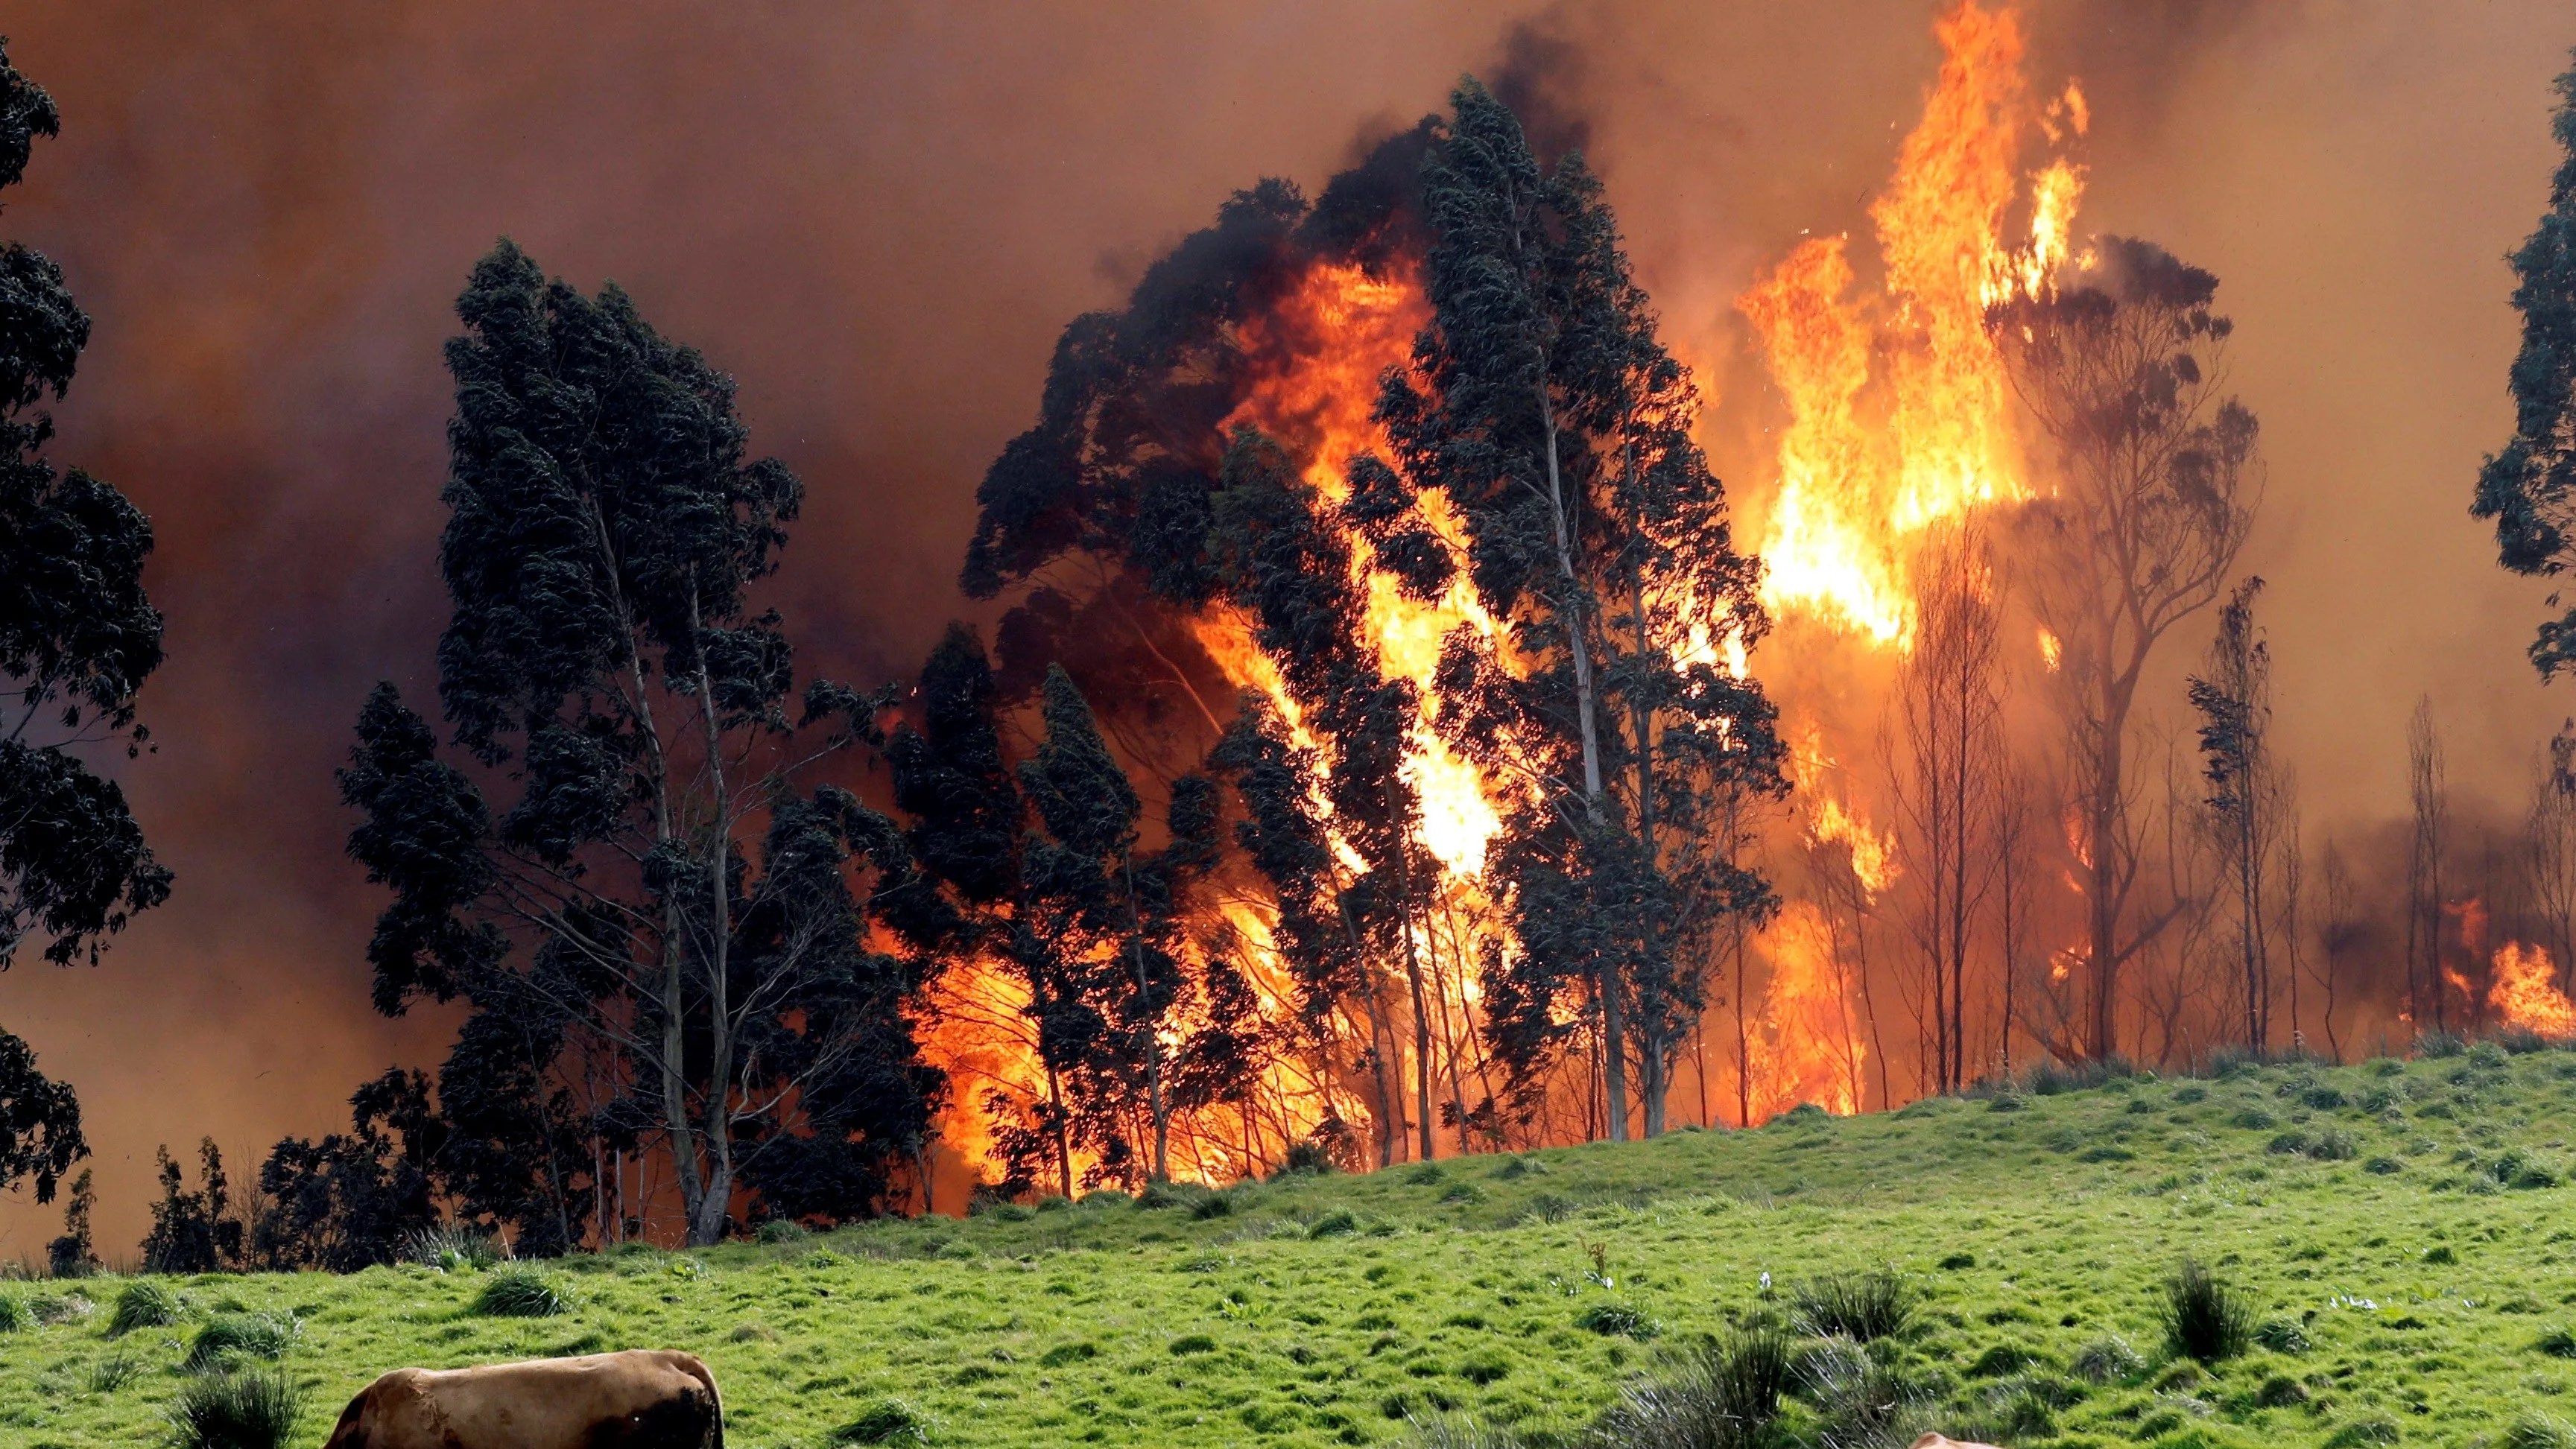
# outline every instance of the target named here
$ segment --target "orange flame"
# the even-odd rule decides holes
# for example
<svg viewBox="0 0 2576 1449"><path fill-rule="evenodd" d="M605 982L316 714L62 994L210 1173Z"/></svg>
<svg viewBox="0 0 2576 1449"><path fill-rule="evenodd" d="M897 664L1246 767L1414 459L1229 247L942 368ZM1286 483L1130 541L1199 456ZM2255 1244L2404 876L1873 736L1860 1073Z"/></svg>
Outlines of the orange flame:
<svg viewBox="0 0 2576 1449"><path fill-rule="evenodd" d="M2546 948L2509 941L2494 955L2487 999L2503 1023L2553 1038L2576 1037L2576 1004L2556 985L2556 969Z"/></svg>
<svg viewBox="0 0 2576 1449"><path fill-rule="evenodd" d="M2033 110L2020 72L2025 43L2016 14L1964 0L1935 27L1946 57L1922 119L1903 143L1895 176L1870 210L1885 271L1883 295L1856 295L1844 237L1804 242L1740 299L1790 411L1762 551L1768 563L1765 601L1780 613L1808 613L1877 647L1905 647L1911 636L1910 542L1925 526L1983 503L2031 496L2010 420L2008 379L1983 322L1988 307L2017 293L2036 294L2065 257L2084 172L2061 158L2031 178L2029 238L2017 248L2002 241L2005 216L2017 196L2020 135ZM2071 87L2039 120L2052 134L2081 133L2089 122L2080 92Z"/></svg>

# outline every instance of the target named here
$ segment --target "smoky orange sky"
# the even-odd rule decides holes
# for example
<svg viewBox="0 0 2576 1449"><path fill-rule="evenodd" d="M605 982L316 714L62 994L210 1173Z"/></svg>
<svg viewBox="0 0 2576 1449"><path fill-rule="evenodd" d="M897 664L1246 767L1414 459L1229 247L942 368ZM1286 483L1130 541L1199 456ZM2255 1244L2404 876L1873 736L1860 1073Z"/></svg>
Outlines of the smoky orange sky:
<svg viewBox="0 0 2576 1449"><path fill-rule="evenodd" d="M137 812L178 887L91 971L23 963L0 977L0 1018L80 1091L97 1159L101 1251L128 1258L146 1223L154 1147L216 1134L243 1179L278 1136L345 1126L348 1091L391 1061L435 1063L449 1023L373 1016L362 951L379 898L340 851L348 824L330 781L365 689L386 676L422 697L444 602L433 568L449 389L437 355L465 269L503 232L582 287L618 279L661 326L737 374L756 447L789 460L811 495L776 591L809 666L870 682L907 671L962 602L952 584L985 461L1030 418L1054 334L1075 313L1117 303L1142 267L1236 188L1273 173L1316 187L1365 139L1435 108L1461 70L1490 70L1518 36L1563 111L1580 119L1670 337L1709 372L1712 446L1739 492L1759 495L1770 406L1730 301L1805 231L1858 230L1937 63L1926 0L1536 6L1367 0L1250 4L932 4L237 0L18 0L5 18L13 60L59 100L65 118L0 227L57 258L97 325L54 454L114 480L154 518L160 541L147 582L169 619L169 661L142 698L161 749L123 772ZM2034 84L2081 78L2097 114L2081 230L2144 235L2217 272L2237 330L2237 387L2264 422L2271 488L2246 567L2268 576L2280 746L2303 776L2311 831L2359 828L2404 809L2404 723L2419 694L2434 695L2458 792L2507 803L2575 693L2542 688L2522 658L2545 589L2504 575L2466 505L2478 460L2511 426L2502 384L2517 338L2503 254L2533 227L2552 164L2547 91L2576 37L2564 0L2031 0ZM41 1253L58 1211L0 1198L0 1259Z"/></svg>

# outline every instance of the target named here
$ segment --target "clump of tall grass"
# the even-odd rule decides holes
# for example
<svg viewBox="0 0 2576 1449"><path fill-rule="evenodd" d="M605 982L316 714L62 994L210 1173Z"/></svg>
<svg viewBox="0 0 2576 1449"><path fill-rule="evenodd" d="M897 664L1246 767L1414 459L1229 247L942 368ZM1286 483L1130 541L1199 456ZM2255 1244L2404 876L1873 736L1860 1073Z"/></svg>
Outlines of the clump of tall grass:
<svg viewBox="0 0 2576 1449"><path fill-rule="evenodd" d="M402 1257L407 1261L452 1272L468 1268L479 1271L488 1269L512 1257L507 1240L466 1224L448 1223L418 1230L403 1242Z"/></svg>
<svg viewBox="0 0 2576 1449"><path fill-rule="evenodd" d="M2241 1355L2255 1339L2258 1324L2253 1307L2241 1293L2221 1282L2196 1260L2186 1259L2166 1280L2161 1314L2168 1347L2175 1355L2208 1364Z"/></svg>
<svg viewBox="0 0 2576 1449"><path fill-rule="evenodd" d="M130 1283L119 1295L109 1326L110 1335L121 1335L141 1329L176 1325L184 1316L187 1307L179 1294L159 1280L147 1278Z"/></svg>
<svg viewBox="0 0 2576 1449"><path fill-rule="evenodd" d="M301 1326L296 1320L264 1314L224 1313L212 1317L196 1334L185 1361L187 1369L199 1371L222 1366L244 1358L282 1359L300 1334Z"/></svg>
<svg viewBox="0 0 2576 1449"><path fill-rule="evenodd" d="M863 1406L858 1417L832 1434L834 1442L850 1445L928 1444L932 1420L927 1416L899 1398L878 1398Z"/></svg>
<svg viewBox="0 0 2576 1449"><path fill-rule="evenodd" d="M2078 1377L2098 1386L2126 1380L2144 1371L2146 1364L2144 1357L2124 1339L2116 1335L2111 1335L2088 1344L2078 1352L2071 1366Z"/></svg>
<svg viewBox="0 0 2576 1449"><path fill-rule="evenodd" d="M10 1333L22 1331L33 1327L35 1322L34 1314L24 1300L14 1295L0 1294L0 1333Z"/></svg>
<svg viewBox="0 0 2576 1449"><path fill-rule="evenodd" d="M169 1410L175 1449L283 1449L292 1436L303 1409L302 1393L288 1377L274 1370L258 1369L197 1377L184 1386Z"/></svg>
<svg viewBox="0 0 2576 1449"><path fill-rule="evenodd" d="M1913 1288L1893 1269L1881 1268L1867 1271L1826 1275L1800 1285L1795 1291L1795 1315L1801 1329L1820 1336L1840 1336L1862 1343L1899 1334L1911 1323L1917 1300Z"/></svg>
<svg viewBox="0 0 2576 1449"><path fill-rule="evenodd" d="M1669 1373L1628 1386L1600 1422L1597 1441L1627 1449L1752 1449L1765 1443L1785 1396L1796 1384L1796 1356L1788 1339L1774 1330L1752 1329L1723 1338L1678 1361Z"/></svg>
<svg viewBox="0 0 2576 1449"><path fill-rule="evenodd" d="M494 1273L485 1283L474 1304L474 1311L486 1316L505 1317L551 1317L568 1313L571 1307L567 1299L541 1274L525 1268L504 1268Z"/></svg>

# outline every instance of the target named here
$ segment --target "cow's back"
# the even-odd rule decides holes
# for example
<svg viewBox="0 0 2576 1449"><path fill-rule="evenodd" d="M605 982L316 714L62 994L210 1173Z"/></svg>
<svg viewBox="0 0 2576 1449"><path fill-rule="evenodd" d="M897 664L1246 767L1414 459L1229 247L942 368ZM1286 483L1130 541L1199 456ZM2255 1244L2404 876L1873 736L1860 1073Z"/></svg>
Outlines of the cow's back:
<svg viewBox="0 0 2576 1449"><path fill-rule="evenodd" d="M720 1402L711 1375L694 1355L665 1350L643 1350L566 1359L539 1360L444 1371L405 1369L382 1376L353 1402L331 1439L331 1449L717 1449L722 1443Z"/></svg>

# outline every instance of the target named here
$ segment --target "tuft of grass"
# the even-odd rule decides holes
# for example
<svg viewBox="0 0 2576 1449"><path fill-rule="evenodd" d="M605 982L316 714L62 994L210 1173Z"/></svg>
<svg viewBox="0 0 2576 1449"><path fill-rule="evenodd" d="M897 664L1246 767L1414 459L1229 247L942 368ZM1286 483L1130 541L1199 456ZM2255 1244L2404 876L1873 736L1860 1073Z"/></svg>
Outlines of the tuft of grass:
<svg viewBox="0 0 2576 1449"><path fill-rule="evenodd" d="M290 1318L284 1320L268 1314L226 1313L211 1317L195 1336L185 1361L185 1367L195 1372L223 1366L244 1358L283 1359L300 1332L300 1324Z"/></svg>
<svg viewBox="0 0 2576 1449"><path fill-rule="evenodd" d="M2534 1346L2537 1350L2550 1356L2565 1359L2576 1359L2576 1332L2564 1326L2557 1326L2544 1331L2536 1340Z"/></svg>
<svg viewBox="0 0 2576 1449"><path fill-rule="evenodd" d="M32 1328L35 1323L34 1314L25 1301L18 1296L0 1293L0 1333L14 1333Z"/></svg>
<svg viewBox="0 0 2576 1449"><path fill-rule="evenodd" d="M87 1380L90 1391L96 1394L113 1394L144 1373L146 1363L141 1356L130 1353L117 1353L97 1361L90 1368Z"/></svg>
<svg viewBox="0 0 2576 1449"><path fill-rule="evenodd" d="M811 1236L810 1231L801 1223L791 1218L775 1218L761 1224L755 1236L760 1243L774 1245L800 1242Z"/></svg>
<svg viewBox="0 0 2576 1449"><path fill-rule="evenodd" d="M474 1302L473 1311L486 1316L529 1318L558 1316L570 1312L570 1303L544 1275L526 1268L504 1268L494 1273L486 1282Z"/></svg>
<svg viewBox="0 0 2576 1449"><path fill-rule="evenodd" d="M1720 1338L1679 1363L1672 1373L1628 1385L1600 1422L1599 1442L1625 1449L1755 1449L1768 1443L1785 1395L1796 1383L1796 1358L1787 1339L1775 1331L1755 1329Z"/></svg>
<svg viewBox="0 0 2576 1449"><path fill-rule="evenodd" d="M2221 1282L2196 1260L2186 1258L2166 1280L2161 1315L2168 1348L2175 1355L2208 1364L2239 1356L2255 1341L2256 1325L2255 1312L2240 1292Z"/></svg>
<svg viewBox="0 0 2576 1449"><path fill-rule="evenodd" d="M872 1400L864 1405L856 1418L832 1432L830 1442L842 1445L928 1444L932 1422L931 1418L902 1399L889 1397Z"/></svg>
<svg viewBox="0 0 2576 1449"><path fill-rule="evenodd" d="M174 1449L283 1449L292 1436L303 1409L302 1391L283 1374L266 1368L198 1377L185 1385L169 1409Z"/></svg>
<svg viewBox="0 0 2576 1449"><path fill-rule="evenodd" d="M1624 1304L1603 1302L1588 1306L1576 1319L1576 1326L1599 1335L1625 1337L1642 1341L1654 1337L1655 1327L1646 1314L1634 1307Z"/></svg>
<svg viewBox="0 0 2576 1449"><path fill-rule="evenodd" d="M403 1260L451 1272L467 1269L483 1271L511 1258L507 1243L494 1234L466 1224L447 1223L420 1230L406 1239L402 1247Z"/></svg>
<svg viewBox="0 0 2576 1449"><path fill-rule="evenodd" d="M1797 1319L1803 1330L1821 1336L1840 1336L1862 1343L1899 1334L1911 1323L1918 1299L1911 1286L1892 1269L1882 1268L1863 1272L1830 1274L1799 1285L1794 1298Z"/></svg>
<svg viewBox="0 0 2576 1449"><path fill-rule="evenodd" d="M1336 1208L1319 1217L1306 1229L1306 1236L1312 1240L1351 1235L1359 1231L1359 1223L1355 1214L1347 1208Z"/></svg>
<svg viewBox="0 0 2576 1449"><path fill-rule="evenodd" d="M129 1284L119 1295L109 1326L110 1336L118 1336L141 1329L172 1326L180 1322L186 1313L185 1303L177 1292L158 1279L144 1278Z"/></svg>
<svg viewBox="0 0 2576 1449"><path fill-rule="evenodd" d="M2526 1410L2511 1421L2498 1440L2501 1449L2576 1449L2576 1430L2564 1421L2535 1410Z"/></svg>
<svg viewBox="0 0 2576 1449"><path fill-rule="evenodd" d="M2303 1325L2294 1319L2275 1317L2267 1319L2257 1327L2254 1333L2254 1341L2267 1350L2284 1355L2299 1355L2309 1352L2313 1344Z"/></svg>
<svg viewBox="0 0 2576 1449"><path fill-rule="evenodd" d="M2323 1449L2363 1449L2367 1446L2396 1444L2402 1436L2402 1428L2394 1417L2383 1412L2346 1422L2324 1438Z"/></svg>
<svg viewBox="0 0 2576 1449"><path fill-rule="evenodd" d="M2077 1353L2070 1367L2079 1378L2097 1385L2105 1385L2130 1379L2143 1372L2147 1366L2144 1357L2122 1337L2111 1335L2088 1344Z"/></svg>

